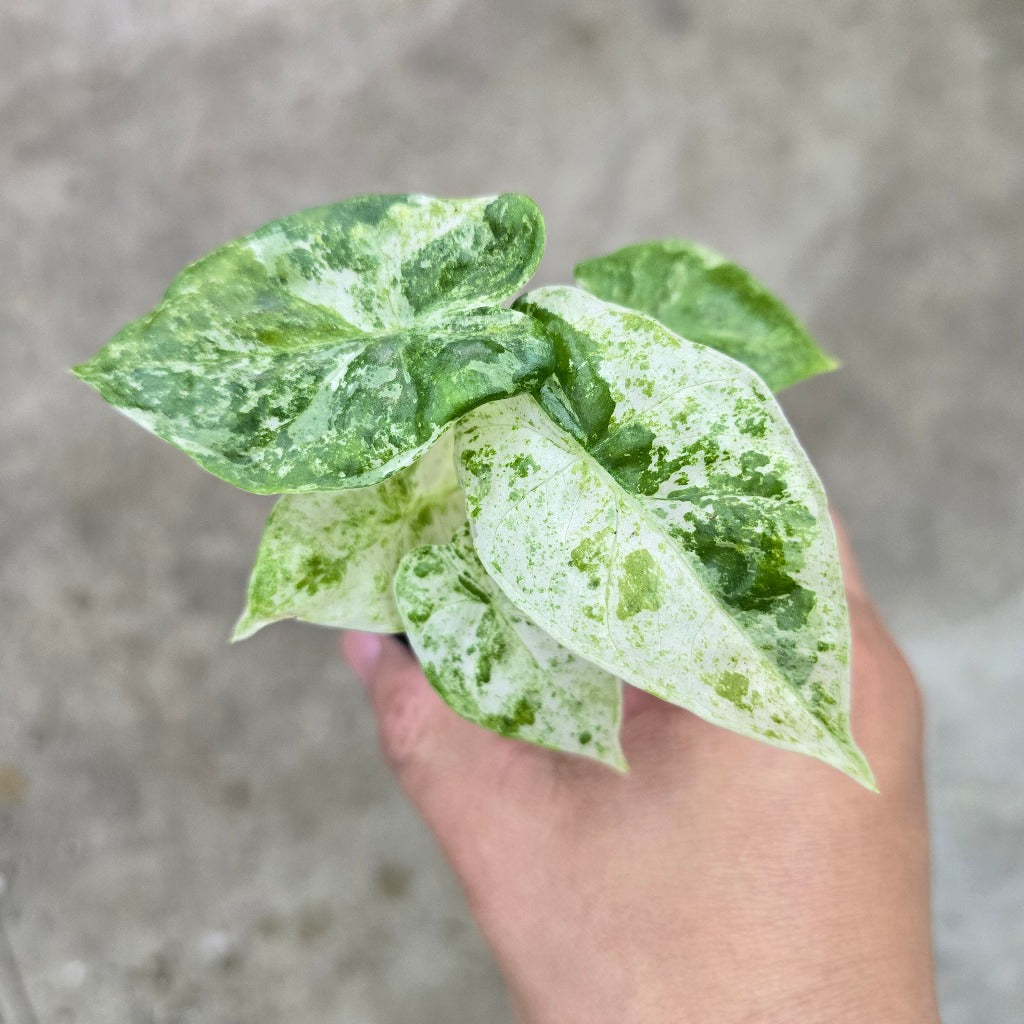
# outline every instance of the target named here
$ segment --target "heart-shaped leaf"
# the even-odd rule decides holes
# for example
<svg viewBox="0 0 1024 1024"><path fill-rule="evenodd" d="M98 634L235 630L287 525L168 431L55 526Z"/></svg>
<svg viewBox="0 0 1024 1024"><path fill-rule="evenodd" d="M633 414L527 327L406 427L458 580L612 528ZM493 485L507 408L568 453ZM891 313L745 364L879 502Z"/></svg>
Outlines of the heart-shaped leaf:
<svg viewBox="0 0 1024 1024"><path fill-rule="evenodd" d="M550 369L551 345L529 317L496 305L519 289L535 270L543 249L543 221L535 205L526 197L510 194L488 199L448 200L416 196L367 196L289 216L219 249L179 274L156 310L129 325L76 373L126 414L188 453L212 473L244 489L264 493L334 490L371 484L412 463L456 417L484 402L536 386Z"/></svg>
<svg viewBox="0 0 1024 1024"><path fill-rule="evenodd" d="M849 733L848 623L835 542L822 487L764 382L746 367L710 348L684 340L650 317L609 304L573 288L547 288L529 294L518 304L545 325L557 345L557 377L536 398L520 396L478 408L456 427L456 455L479 559L512 602L560 643L630 683L738 732L821 758L871 786L871 772Z"/></svg>
<svg viewBox="0 0 1024 1024"><path fill-rule="evenodd" d="M622 685L617 679L558 644L507 600L485 571L474 551L467 527L447 545L418 547L403 558L394 581L395 596L409 637L429 681L455 712L499 733L563 751L590 756L621 770L626 768L618 737Z"/></svg>
<svg viewBox="0 0 1024 1024"><path fill-rule="evenodd" d="M394 575L402 556L418 545L444 543L465 520L464 502L454 469L451 430L414 465L373 486L342 491L286 495L276 503L265 528L248 590L247 605L232 638L242 640L269 623L290 617L327 626L381 632L397 632L405 628L391 592Z"/></svg>
<svg viewBox="0 0 1024 1024"><path fill-rule="evenodd" d="M705 247L682 241L670 240L631 245L608 255L583 262L575 268L576 283L598 297L651 315L683 337L715 348L751 367L776 392L800 381L835 368L836 362L822 352L792 313L745 270Z"/></svg>

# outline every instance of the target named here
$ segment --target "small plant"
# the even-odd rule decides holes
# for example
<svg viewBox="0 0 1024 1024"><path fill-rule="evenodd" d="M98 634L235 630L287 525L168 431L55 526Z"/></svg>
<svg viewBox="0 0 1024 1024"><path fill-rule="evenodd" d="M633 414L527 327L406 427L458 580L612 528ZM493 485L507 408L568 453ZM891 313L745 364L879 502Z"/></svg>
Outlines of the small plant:
<svg viewBox="0 0 1024 1024"><path fill-rule="evenodd" d="M872 773L849 732L849 632L836 546L822 486L771 393L834 366L787 310L744 271L702 247L674 241L635 245L576 267L577 286L542 287L504 305L532 276L544 248L544 220L529 198L510 195L452 201L412 195L369 195L283 218L216 250L180 273L154 311L127 326L76 373L113 405L226 481L251 492L281 494L264 532L236 639L286 617L337 627L407 634L430 682L458 714L508 736L626 767L618 737L622 680L739 733L822 759L873 789Z"/></svg>

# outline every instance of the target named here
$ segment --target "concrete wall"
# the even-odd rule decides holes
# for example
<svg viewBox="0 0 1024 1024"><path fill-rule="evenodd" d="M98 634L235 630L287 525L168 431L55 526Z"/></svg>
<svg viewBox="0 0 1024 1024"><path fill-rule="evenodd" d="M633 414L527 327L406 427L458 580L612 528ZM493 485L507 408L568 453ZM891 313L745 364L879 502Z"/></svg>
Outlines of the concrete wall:
<svg viewBox="0 0 1024 1024"><path fill-rule="evenodd" d="M354 1024L482 1024L509 1019L499 982L446 868L379 761L364 697L339 664L328 631L280 625L237 647L226 646L268 502L232 490L113 413L65 371L152 304L177 269L219 243L295 209L367 191L413 190L453 195L520 189L540 201L550 228L541 281L565 281L575 260L630 241L674 234L705 241L748 265L789 301L846 368L787 393L784 403L847 520L878 598L920 670L929 703L940 977L947 1024L1013 1019L1024 1002L1024 726L1020 712L1024 655L1024 368L1022 364L1024 220L1024 17L1018 0L921 0L917 2L608 0L5 0L0 28L0 907L42 1020L73 1022L345 1021Z"/></svg>

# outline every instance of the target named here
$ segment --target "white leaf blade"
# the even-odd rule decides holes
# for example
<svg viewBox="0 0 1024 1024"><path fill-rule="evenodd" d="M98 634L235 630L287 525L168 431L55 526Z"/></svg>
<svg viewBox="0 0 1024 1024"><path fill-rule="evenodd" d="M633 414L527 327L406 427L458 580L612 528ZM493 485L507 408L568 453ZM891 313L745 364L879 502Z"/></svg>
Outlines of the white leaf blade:
<svg viewBox="0 0 1024 1024"><path fill-rule="evenodd" d="M248 589L246 606L231 639L245 639L270 623L290 618L327 626L376 632L397 632L404 628L392 595L393 575L403 555L417 545L445 542L465 520L464 504L452 461L452 435L449 431L416 465L395 474L375 486L348 490L287 495L280 499L268 519Z"/></svg>
<svg viewBox="0 0 1024 1024"><path fill-rule="evenodd" d="M495 403L468 416L457 430L457 455L479 557L510 599L565 645L633 683L737 731L826 760L871 786L870 772L848 733L848 626L835 546L823 491L781 412L753 371L710 349L681 340L651 318L601 302L573 288L550 288L529 294L518 305L542 321L556 341L559 380L541 394L550 409L557 389L562 416L576 437L558 428L530 397ZM523 451L535 464L523 479ZM504 526L515 521L515 540Z"/></svg>
<svg viewBox="0 0 1024 1024"><path fill-rule="evenodd" d="M404 557L395 578L395 596L411 642L432 685L457 713L494 731L546 747L596 759L621 771L627 768L618 737L622 684L613 676L566 650L511 604L487 574L476 555L466 529L448 545L418 548Z"/></svg>

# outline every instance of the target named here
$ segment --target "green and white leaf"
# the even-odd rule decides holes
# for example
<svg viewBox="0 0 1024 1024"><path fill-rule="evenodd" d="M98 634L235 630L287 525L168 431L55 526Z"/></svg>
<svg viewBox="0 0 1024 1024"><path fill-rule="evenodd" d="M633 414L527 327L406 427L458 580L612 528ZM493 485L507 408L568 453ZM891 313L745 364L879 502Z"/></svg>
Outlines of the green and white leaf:
<svg viewBox="0 0 1024 1024"><path fill-rule="evenodd" d="M871 787L871 772L849 733L848 623L836 547L822 487L766 385L747 367L711 349L682 339L648 316L608 304L574 288L545 288L528 294L518 305L543 322L556 343L557 376L536 398L525 395L480 407L456 427L456 456L477 551L485 567L512 602L560 643L626 681L742 734L821 758Z"/></svg>
<svg viewBox="0 0 1024 1024"><path fill-rule="evenodd" d="M618 739L622 687L618 679L559 645L512 604L488 576L475 553L467 527L445 546L423 546L407 554L400 564L393 588L407 633L429 681L453 711L498 733L559 750L589 756L624 771L626 765Z"/></svg>
<svg viewBox="0 0 1024 1024"><path fill-rule="evenodd" d="M393 195L366 196L288 216L222 247L180 273L155 310L124 328L105 348L74 371L123 412L189 454L210 472L241 488L264 494L368 486L413 463L456 417L484 402L534 387L550 369L551 345L530 318L498 306L530 278L543 252L544 226L538 209L527 197L510 194L492 198L453 200Z"/></svg>
<svg viewBox="0 0 1024 1024"><path fill-rule="evenodd" d="M375 486L342 491L287 495L278 501L267 522L248 589L247 606L236 627L233 640L244 639L270 623L291 617L321 625L378 632L398 632L404 628L392 592L393 577L402 556L419 545L446 542L466 519L462 494L454 468L451 430L413 466L400 471Z"/></svg>
<svg viewBox="0 0 1024 1024"><path fill-rule="evenodd" d="M669 240L632 245L608 255L583 262L575 268L576 283L598 297L651 315L683 337L712 347L750 366L776 392L800 381L835 368L836 362L823 353L792 313L745 270L707 248L683 241Z"/></svg>

